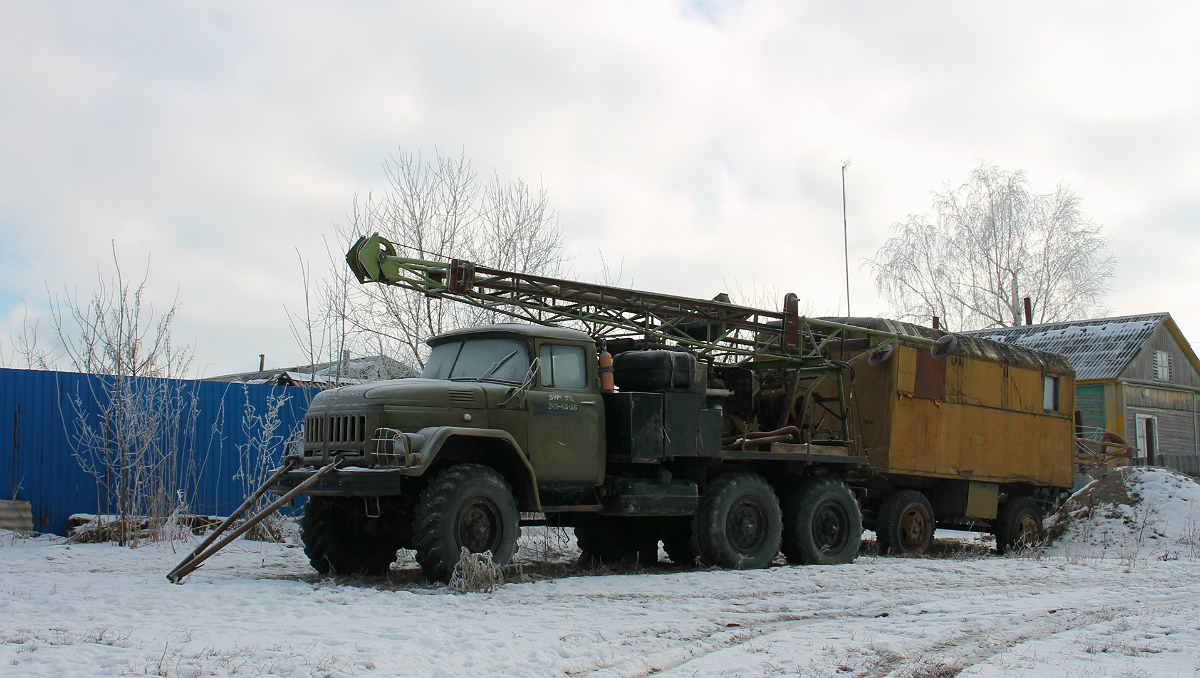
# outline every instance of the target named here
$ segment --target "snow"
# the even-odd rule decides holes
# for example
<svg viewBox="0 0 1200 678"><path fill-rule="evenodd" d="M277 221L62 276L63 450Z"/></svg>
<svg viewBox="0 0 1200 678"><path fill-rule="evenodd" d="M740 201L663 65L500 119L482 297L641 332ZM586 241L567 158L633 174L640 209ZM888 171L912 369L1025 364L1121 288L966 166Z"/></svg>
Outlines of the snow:
<svg viewBox="0 0 1200 678"><path fill-rule="evenodd" d="M1125 558L1170 560L1185 557L1194 560L1200 557L1200 484L1189 477L1165 468L1144 468L1124 467L1078 490L1060 514L1047 520L1048 529L1065 528L1063 535L1048 549L1049 553L1070 559Z"/></svg>
<svg viewBox="0 0 1200 678"><path fill-rule="evenodd" d="M1188 521L1199 497L1194 481L1166 472L1132 473L1127 485L1134 505L1110 507L1071 519L1059 542L1046 549L1011 557L987 556L978 537L939 532L940 558L861 557L851 565L820 567L777 566L757 571L685 570L667 566L617 574L545 577L572 570L565 564L575 552L571 541L556 532L529 527L509 582L491 594L459 594L420 582L408 553L388 579L322 579L310 569L300 548L242 540L207 563L181 586L168 583L164 574L194 545L175 542L130 549L108 544L69 544L59 538L0 534L0 676L446 676L850 676L854 677L1015 676L1191 676L1200 671L1200 558L1188 546Z"/></svg>

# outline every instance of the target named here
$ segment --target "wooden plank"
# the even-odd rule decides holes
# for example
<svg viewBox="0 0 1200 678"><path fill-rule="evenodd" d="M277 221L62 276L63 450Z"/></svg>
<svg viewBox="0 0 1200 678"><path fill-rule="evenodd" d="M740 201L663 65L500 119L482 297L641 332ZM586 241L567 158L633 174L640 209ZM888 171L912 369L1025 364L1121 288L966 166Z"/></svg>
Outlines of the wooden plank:
<svg viewBox="0 0 1200 678"><path fill-rule="evenodd" d="M25 533L33 533L31 502L26 501L0 500L0 528Z"/></svg>

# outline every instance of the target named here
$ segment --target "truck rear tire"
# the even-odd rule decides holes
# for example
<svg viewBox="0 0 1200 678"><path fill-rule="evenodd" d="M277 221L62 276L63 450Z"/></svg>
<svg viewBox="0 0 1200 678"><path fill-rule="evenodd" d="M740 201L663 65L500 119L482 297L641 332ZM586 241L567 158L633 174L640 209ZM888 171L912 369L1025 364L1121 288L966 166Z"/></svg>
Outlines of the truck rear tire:
<svg viewBox="0 0 1200 678"><path fill-rule="evenodd" d="M1043 537L1042 522L1042 513L1036 502L1029 496L1011 497L1000 509L995 522L995 534L998 553L1002 555L1018 549L1031 547L1040 543Z"/></svg>
<svg viewBox="0 0 1200 678"><path fill-rule="evenodd" d="M782 526L782 515L776 495L766 480L755 474L739 473L719 477L707 486L701 499L699 510L692 521L701 560L706 564L733 569L765 568L771 564L779 550Z"/></svg>
<svg viewBox="0 0 1200 678"><path fill-rule="evenodd" d="M404 544L407 526L398 524L400 517L381 510L381 517L368 518L363 499L359 497L343 498L309 497L304 506L304 514L300 522L304 550L313 568L322 575L384 575L396 558L397 552Z"/></svg>
<svg viewBox="0 0 1200 678"><path fill-rule="evenodd" d="M491 552L493 562L501 566L507 564L514 552L519 534L519 513L509 485L499 473L488 467L476 464L460 464L440 472L422 493L415 510L413 525L416 558L426 578L431 581L448 582L459 559L462 546L472 553Z"/></svg>
<svg viewBox="0 0 1200 678"><path fill-rule="evenodd" d="M897 490L888 495L880 506L876 523L876 536L880 555L922 556L927 552L932 544L936 525L931 503L923 493L913 490Z"/></svg>
<svg viewBox="0 0 1200 678"><path fill-rule="evenodd" d="M851 489L841 480L832 476L813 480L797 490L787 493L783 502L784 522L782 551L791 564L821 565L850 563L856 558L861 541L862 529L861 513Z"/></svg>

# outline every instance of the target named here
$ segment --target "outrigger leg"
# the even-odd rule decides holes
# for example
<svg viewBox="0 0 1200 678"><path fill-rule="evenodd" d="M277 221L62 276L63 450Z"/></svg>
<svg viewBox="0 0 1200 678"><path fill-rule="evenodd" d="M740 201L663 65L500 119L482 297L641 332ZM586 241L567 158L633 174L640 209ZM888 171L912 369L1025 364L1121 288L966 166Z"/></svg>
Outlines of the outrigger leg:
<svg viewBox="0 0 1200 678"><path fill-rule="evenodd" d="M270 515L276 512L324 476L340 467L344 461L339 457L299 484L294 488L248 519L228 535L215 544L212 543L220 536L243 514L274 485L278 478L295 467L296 463L295 459L287 459L283 465L235 511L227 518L172 570L166 575L169 581L178 584L189 574L199 567L203 562Z"/></svg>

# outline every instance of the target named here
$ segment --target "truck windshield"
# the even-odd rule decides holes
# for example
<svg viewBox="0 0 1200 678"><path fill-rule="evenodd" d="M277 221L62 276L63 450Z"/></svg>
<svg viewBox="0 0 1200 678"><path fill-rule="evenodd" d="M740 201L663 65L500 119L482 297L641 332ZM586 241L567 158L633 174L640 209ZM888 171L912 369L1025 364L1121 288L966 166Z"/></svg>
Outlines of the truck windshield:
<svg viewBox="0 0 1200 678"><path fill-rule="evenodd" d="M482 338L443 343L433 348L421 376L432 379L483 379L519 383L524 380L529 366L528 352L525 343L519 340L502 338Z"/></svg>

